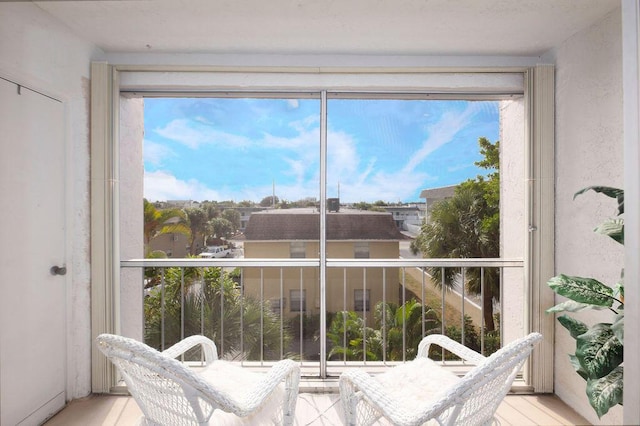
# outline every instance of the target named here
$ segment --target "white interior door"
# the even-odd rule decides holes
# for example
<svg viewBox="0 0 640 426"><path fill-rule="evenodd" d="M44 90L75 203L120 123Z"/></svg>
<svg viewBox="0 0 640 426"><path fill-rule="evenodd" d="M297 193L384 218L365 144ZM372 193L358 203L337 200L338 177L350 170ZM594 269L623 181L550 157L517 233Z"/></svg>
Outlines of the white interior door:
<svg viewBox="0 0 640 426"><path fill-rule="evenodd" d="M64 267L66 262L65 243L65 162L64 105L58 101L4 80L0 79L0 192L1 205L0 234L2 238L0 262L0 425L38 424L65 405L66 349L66 288L67 276L60 271L55 276L51 271L52 266Z"/></svg>

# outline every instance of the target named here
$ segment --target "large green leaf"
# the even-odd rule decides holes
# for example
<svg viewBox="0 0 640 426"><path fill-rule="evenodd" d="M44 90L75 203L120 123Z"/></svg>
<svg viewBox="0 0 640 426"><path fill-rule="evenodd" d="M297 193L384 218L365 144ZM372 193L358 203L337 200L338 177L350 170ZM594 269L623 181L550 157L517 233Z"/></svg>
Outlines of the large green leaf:
<svg viewBox="0 0 640 426"><path fill-rule="evenodd" d="M615 316L617 317L611 327L614 334L622 344L624 344L623 340L624 334L624 313L621 313Z"/></svg>
<svg viewBox="0 0 640 426"><path fill-rule="evenodd" d="M624 244L624 219L608 219L596 228L595 227L595 232L604 235L608 236L613 239L620 244Z"/></svg>
<svg viewBox="0 0 640 426"><path fill-rule="evenodd" d="M611 198L616 198L618 202L618 215L623 214L624 212L624 190L617 188L602 186L591 186L583 189L579 191L574 194L574 199L579 195L584 193L589 190L593 190L594 192L601 193Z"/></svg>
<svg viewBox="0 0 640 426"><path fill-rule="evenodd" d="M607 307L611 307L613 303L613 289L592 278L587 278L571 276L562 274L553 277L548 281L548 285L557 293L577 302Z"/></svg>
<svg viewBox="0 0 640 426"><path fill-rule="evenodd" d="M575 370L583 379L588 380L588 374L582 368L579 361L575 355L569 355L569 358L571 363Z"/></svg>
<svg viewBox="0 0 640 426"><path fill-rule="evenodd" d="M606 307L589 304L577 302L572 300L567 300L552 307L546 310L547 313L568 312L578 312L583 311L588 309L592 309L599 310L606 309Z"/></svg>
<svg viewBox="0 0 640 426"><path fill-rule="evenodd" d="M590 403L595 410L598 416L601 417L608 412L610 408L618 404L622 404L623 398L623 366L619 366L603 378L595 379L591 379L587 380L586 392Z"/></svg>
<svg viewBox="0 0 640 426"><path fill-rule="evenodd" d="M557 318L561 325L562 325L570 332L571 336L575 339L579 336L587 332L589 327L584 323L580 321L566 315L563 315Z"/></svg>
<svg viewBox="0 0 640 426"><path fill-rule="evenodd" d="M583 368L592 379L603 377L608 374L619 365L623 360L623 345L617 338L611 328L611 324L599 323L590 328L587 332L580 335L576 338L576 355Z"/></svg>
<svg viewBox="0 0 640 426"><path fill-rule="evenodd" d="M623 309L624 307L624 285L623 281L624 277L624 270L623 268L622 273L621 281L617 283L614 287L614 297L618 298L622 303L619 309Z"/></svg>

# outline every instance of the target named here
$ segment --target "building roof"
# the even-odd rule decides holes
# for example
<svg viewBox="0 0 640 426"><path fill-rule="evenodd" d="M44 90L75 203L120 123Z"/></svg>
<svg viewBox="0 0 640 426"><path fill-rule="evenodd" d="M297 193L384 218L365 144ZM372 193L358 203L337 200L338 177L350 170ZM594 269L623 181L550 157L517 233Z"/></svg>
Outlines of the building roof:
<svg viewBox="0 0 640 426"><path fill-rule="evenodd" d="M392 206L382 206L383 209L388 212L397 211L419 211L420 209L417 205L413 204L415 205Z"/></svg>
<svg viewBox="0 0 640 426"><path fill-rule="evenodd" d="M420 198L429 199L443 199L453 197L455 192L455 188L459 185L453 185L451 186L447 186L443 187L426 189L422 190L420 194Z"/></svg>
<svg viewBox="0 0 640 426"><path fill-rule="evenodd" d="M318 240L320 233L320 216L317 211L301 210L275 210L256 213L252 214L245 230L246 240ZM327 213L327 240L389 240L394 241L407 239L404 235L399 232L391 214L381 212L359 211L344 211L333 213Z"/></svg>

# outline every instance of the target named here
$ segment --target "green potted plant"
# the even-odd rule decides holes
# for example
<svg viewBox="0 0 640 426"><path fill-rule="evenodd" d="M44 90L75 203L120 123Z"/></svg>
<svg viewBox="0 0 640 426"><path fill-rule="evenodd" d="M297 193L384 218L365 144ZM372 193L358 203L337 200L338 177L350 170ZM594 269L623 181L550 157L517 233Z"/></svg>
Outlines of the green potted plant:
<svg viewBox="0 0 640 426"><path fill-rule="evenodd" d="M592 309L599 310L608 309L613 313L611 322L595 324L591 326L565 314L556 318L569 332L576 341L576 354L569 355L572 364L578 374L586 380L586 393L590 403L600 418L607 413L610 408L618 404L622 405L623 395L623 336L624 314L624 288L622 280L613 287L608 286L595 279L571 276L561 274L550 279L548 284L556 293L570 299L546 310L551 313L568 312L577 312ZM620 244L624 244L624 222L621 216L624 212L624 193L622 189L598 186L592 186L577 192L574 197L590 190L618 200L618 209L616 217L609 219L595 229L596 232L610 237Z"/></svg>

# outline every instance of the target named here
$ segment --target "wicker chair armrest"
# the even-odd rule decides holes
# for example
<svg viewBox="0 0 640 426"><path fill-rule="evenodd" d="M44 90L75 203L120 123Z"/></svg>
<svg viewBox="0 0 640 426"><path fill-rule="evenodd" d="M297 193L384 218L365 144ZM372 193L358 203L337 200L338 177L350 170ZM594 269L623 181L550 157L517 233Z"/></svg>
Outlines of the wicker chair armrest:
<svg viewBox="0 0 640 426"><path fill-rule="evenodd" d="M429 350L431 345L435 344L451 352L464 360L477 364L485 360L484 356L443 335L437 334L429 335L422 339L419 345L418 350L417 357L428 357Z"/></svg>
<svg viewBox="0 0 640 426"><path fill-rule="evenodd" d="M217 350L215 343L205 336L198 335L194 335L184 339L163 351L162 354L170 358L175 358L183 354L187 351L201 344L204 353L205 361L207 365L217 360L218 359Z"/></svg>

